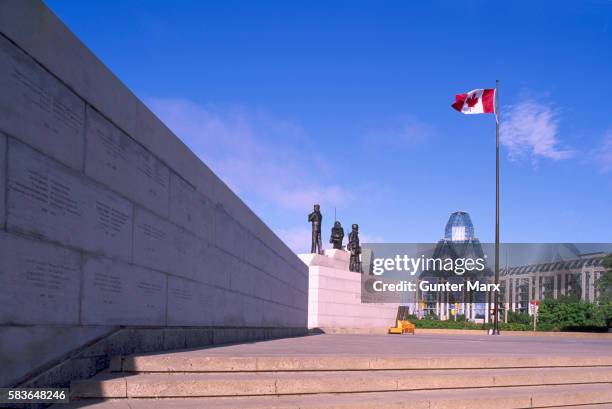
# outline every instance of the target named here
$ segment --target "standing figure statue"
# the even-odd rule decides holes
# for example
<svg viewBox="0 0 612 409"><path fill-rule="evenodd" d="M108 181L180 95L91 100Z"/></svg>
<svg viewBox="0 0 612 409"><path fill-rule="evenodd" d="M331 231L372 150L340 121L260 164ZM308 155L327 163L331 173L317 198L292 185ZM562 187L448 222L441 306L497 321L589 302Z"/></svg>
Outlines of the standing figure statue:
<svg viewBox="0 0 612 409"><path fill-rule="evenodd" d="M344 230L341 225L340 221L335 221L333 226L331 230L330 243L332 243L334 249L341 249L343 248L342 244L344 236Z"/></svg>
<svg viewBox="0 0 612 409"><path fill-rule="evenodd" d="M358 229L358 225L353 223L351 233L349 233L348 240L347 250L351 251L350 252L350 261L349 270L353 272L362 272L360 259L361 249L359 240Z"/></svg>
<svg viewBox="0 0 612 409"><path fill-rule="evenodd" d="M314 208L313 212L308 215L308 220L312 225L312 234L311 249L311 253L323 254L322 245L321 235L322 217L319 204L314 204Z"/></svg>

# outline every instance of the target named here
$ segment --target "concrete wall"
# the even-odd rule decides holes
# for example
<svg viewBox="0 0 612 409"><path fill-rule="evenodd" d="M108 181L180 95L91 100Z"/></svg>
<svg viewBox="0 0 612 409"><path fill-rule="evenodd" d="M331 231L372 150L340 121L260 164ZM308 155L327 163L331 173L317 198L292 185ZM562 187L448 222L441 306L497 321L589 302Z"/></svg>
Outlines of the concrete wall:
<svg viewBox="0 0 612 409"><path fill-rule="evenodd" d="M76 349L116 331L117 327L216 327L307 328L308 268L233 192L144 106L40 1L0 0L0 363L0 386L15 384Z"/></svg>

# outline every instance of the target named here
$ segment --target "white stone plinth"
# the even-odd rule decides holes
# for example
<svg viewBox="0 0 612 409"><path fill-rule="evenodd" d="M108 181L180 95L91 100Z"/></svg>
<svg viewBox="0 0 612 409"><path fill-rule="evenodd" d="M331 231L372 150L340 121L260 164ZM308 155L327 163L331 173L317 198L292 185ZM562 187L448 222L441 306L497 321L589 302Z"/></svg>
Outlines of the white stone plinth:
<svg viewBox="0 0 612 409"><path fill-rule="evenodd" d="M399 303L361 303L361 286L362 274L349 271L350 252L342 250L325 250L324 255L314 254L300 254L299 257L309 266L309 285L308 328L318 328L330 330L342 328L359 329L375 329L383 331L387 328L394 325Z"/></svg>

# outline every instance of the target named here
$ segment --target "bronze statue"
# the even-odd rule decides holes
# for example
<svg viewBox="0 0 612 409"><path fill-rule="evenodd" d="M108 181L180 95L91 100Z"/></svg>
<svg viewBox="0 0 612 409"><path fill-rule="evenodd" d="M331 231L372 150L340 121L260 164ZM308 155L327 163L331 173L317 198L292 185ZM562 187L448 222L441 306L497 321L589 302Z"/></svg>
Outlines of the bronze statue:
<svg viewBox="0 0 612 409"><path fill-rule="evenodd" d="M342 243L344 236L344 230L341 225L340 221L335 221L333 226L331 230L330 243L332 243L334 249L341 249L343 248Z"/></svg>
<svg viewBox="0 0 612 409"><path fill-rule="evenodd" d="M322 244L321 237L322 215L320 211L320 207L319 204L314 204L314 208L313 212L308 215L308 220L312 225L312 234L311 249L311 253L323 254Z"/></svg>
<svg viewBox="0 0 612 409"><path fill-rule="evenodd" d="M353 272L362 272L360 259L361 249L359 241L358 230L358 225L353 223L351 233L349 233L348 240L347 248L350 252L350 259L349 270Z"/></svg>

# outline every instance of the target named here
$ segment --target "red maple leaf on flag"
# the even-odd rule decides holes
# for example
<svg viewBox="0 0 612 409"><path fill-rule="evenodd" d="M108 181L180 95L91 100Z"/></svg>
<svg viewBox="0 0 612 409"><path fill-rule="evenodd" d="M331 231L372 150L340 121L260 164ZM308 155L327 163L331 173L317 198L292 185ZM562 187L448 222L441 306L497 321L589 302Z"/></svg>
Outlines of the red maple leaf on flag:
<svg viewBox="0 0 612 409"><path fill-rule="evenodd" d="M495 113L496 89L475 89L468 92L455 95L455 102L451 104L452 108L465 114L472 114Z"/></svg>
<svg viewBox="0 0 612 409"><path fill-rule="evenodd" d="M466 102L469 108L470 108L474 107L477 103L478 102L478 98L475 93L468 97L466 101Z"/></svg>

